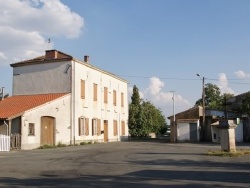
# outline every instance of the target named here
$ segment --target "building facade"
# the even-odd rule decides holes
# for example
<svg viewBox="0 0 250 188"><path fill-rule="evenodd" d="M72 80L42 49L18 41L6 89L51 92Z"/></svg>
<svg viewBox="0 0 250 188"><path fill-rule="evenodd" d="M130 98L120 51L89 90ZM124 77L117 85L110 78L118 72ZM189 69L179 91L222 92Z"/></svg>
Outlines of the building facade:
<svg viewBox="0 0 250 188"><path fill-rule="evenodd" d="M127 81L113 74L98 68L90 64L88 56L84 56L84 60L82 61L62 52L55 50L45 51L45 55L33 59L12 64L13 70L13 96L28 96L44 94L52 94L63 93L68 94L69 105L65 104L66 108L58 108L57 114L60 114L64 117L55 117L51 111L57 107L48 106L46 113L36 112L29 114L30 118L27 118L28 114L22 112L21 116L20 125L23 129L27 129L24 125L30 124L29 120L36 116L35 130L40 134L42 123L47 122L41 117L49 117L54 118L53 123L54 129L54 146L57 142L69 144L74 144L82 142L108 142L119 141L128 137L128 111L127 88ZM34 146L41 145L41 135L34 145ZM11 124L11 118L5 119ZM22 134L22 142L25 143L25 139ZM65 120L62 121L58 120L61 118ZM32 148L25 145L25 148ZM0 117L3 123L3 117ZM1 111L1 102L0 109Z"/></svg>

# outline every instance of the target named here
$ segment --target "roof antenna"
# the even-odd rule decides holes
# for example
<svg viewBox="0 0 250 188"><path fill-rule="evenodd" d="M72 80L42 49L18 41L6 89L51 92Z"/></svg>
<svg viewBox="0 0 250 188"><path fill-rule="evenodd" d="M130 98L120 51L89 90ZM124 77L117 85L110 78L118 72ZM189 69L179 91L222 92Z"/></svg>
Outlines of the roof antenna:
<svg viewBox="0 0 250 188"><path fill-rule="evenodd" d="M51 39L49 37L48 40L47 38L45 42L46 44L46 50L51 50L52 48Z"/></svg>

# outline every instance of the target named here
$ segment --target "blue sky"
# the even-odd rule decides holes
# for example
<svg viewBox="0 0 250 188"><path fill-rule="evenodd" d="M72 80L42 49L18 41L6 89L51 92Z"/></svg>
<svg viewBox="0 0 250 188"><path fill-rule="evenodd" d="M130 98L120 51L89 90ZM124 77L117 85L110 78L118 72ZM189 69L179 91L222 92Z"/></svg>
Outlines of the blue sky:
<svg viewBox="0 0 250 188"><path fill-rule="evenodd" d="M6 88L7 92L11 93L12 81L12 70L8 64L44 54L44 50L52 48L65 52L81 60L84 55L89 55L91 63L100 68L121 76L129 81L130 93L132 85L137 85L143 98L152 102L163 111L166 116L172 115L172 95L170 91L175 90L176 100L176 112L188 109L201 97L202 81L195 75L198 73L206 78L205 81L218 85L222 92L238 94L249 91L250 85L250 0L121 0L83 0L79 1L65 0L56 0L52 2L47 0L28 0L24 1L12 0L0 0L1 5L0 12L0 76L0 86ZM53 42L48 45L45 41L49 38ZM33 12L29 16L28 12Z"/></svg>

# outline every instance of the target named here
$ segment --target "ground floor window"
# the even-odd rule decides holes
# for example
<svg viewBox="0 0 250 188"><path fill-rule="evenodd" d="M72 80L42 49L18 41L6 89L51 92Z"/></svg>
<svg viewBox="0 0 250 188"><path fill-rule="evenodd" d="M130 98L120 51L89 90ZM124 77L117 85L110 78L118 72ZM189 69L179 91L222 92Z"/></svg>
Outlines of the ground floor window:
<svg viewBox="0 0 250 188"><path fill-rule="evenodd" d="M79 136L84 135L88 136L89 134L89 118L81 117L79 119Z"/></svg>

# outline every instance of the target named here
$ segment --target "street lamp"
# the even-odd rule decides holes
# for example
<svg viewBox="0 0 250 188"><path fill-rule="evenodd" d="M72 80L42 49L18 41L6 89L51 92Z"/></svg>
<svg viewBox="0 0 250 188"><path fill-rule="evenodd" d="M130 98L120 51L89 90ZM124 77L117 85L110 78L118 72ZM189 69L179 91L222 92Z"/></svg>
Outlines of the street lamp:
<svg viewBox="0 0 250 188"><path fill-rule="evenodd" d="M203 113L203 123L202 121L203 124L201 125L205 126L205 77L200 78L202 77L198 74L197 75L202 81L202 99Z"/></svg>
<svg viewBox="0 0 250 188"><path fill-rule="evenodd" d="M173 98L172 96L173 104L173 120L174 134L174 141L173 139L174 143L176 140L176 136L175 123L175 93L174 92L176 91L172 90L174 91L169 91L173 93Z"/></svg>

